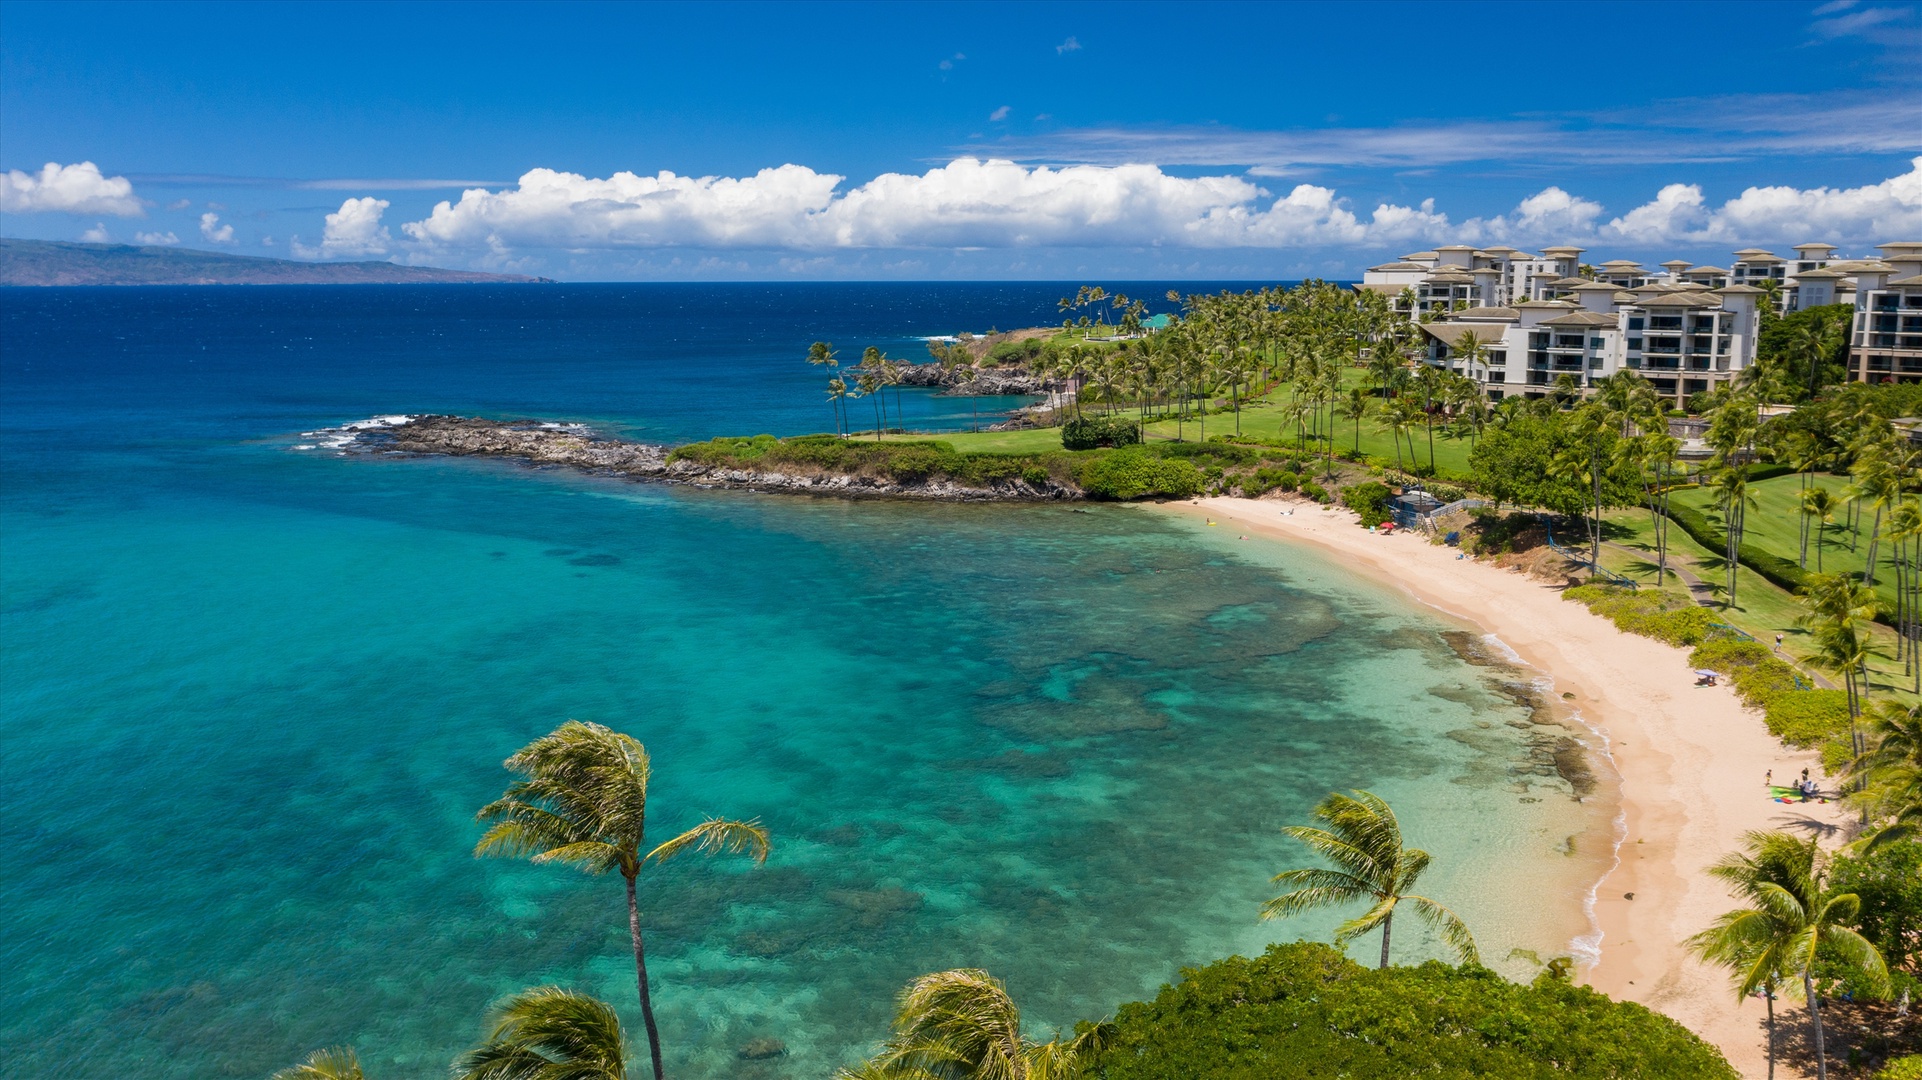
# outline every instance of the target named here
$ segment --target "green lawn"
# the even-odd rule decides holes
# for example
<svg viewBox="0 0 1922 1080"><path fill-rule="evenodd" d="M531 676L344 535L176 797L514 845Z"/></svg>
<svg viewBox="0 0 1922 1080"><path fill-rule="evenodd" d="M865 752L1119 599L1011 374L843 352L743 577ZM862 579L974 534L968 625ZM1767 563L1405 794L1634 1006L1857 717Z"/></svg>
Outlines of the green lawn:
<svg viewBox="0 0 1922 1080"><path fill-rule="evenodd" d="M934 436L950 443L958 450L973 452L1036 452L1059 448L1059 429L1047 428L1008 432L953 433ZM1295 424L1287 421L1280 407L1287 399L1287 391L1282 388L1243 404L1238 427L1242 436L1293 443L1296 438ZM1235 433L1238 425L1233 411L1209 414L1203 422L1160 420L1148 424L1144 435L1150 442L1182 438L1193 442L1203 437ZM1434 462L1442 471L1468 473L1469 442L1447 437L1438 430L1434 437ZM1393 436L1371 416L1361 424L1360 449L1365 453L1393 461L1397 459ZM1428 461L1428 441L1424 431L1415 431L1415 457L1410 460L1407 440L1402 440L1401 459L1411 464ZM1353 422L1335 422L1334 441L1337 452L1356 446ZM1364 372L1351 368L1344 379L1348 385L1360 385Z"/></svg>
<svg viewBox="0 0 1922 1080"><path fill-rule="evenodd" d="M1811 651L1808 632L1794 625L1804 612L1800 600L1746 567L1738 567L1736 606L1732 609L1716 609L1724 621L1771 645L1777 632L1784 635L1784 650L1793 662ZM1638 551L1639 555L1603 548L1602 566L1652 587L1656 572L1652 523L1646 509L1609 511L1605 516L1605 540ZM1672 568L1679 554L1697 577L1712 586L1717 601L1725 599L1726 564L1719 553L1708 551L1671 523L1668 534ZM1890 695L1912 703L1917 698L1906 690L1911 681L1902 674L1902 665L1892 660L1896 641L1893 630L1877 624L1871 632L1882 654L1870 661L1872 691L1878 696ZM1664 589L1688 596L1687 588L1671 577Z"/></svg>
<svg viewBox="0 0 1922 1080"><path fill-rule="evenodd" d="M1798 474L1752 483L1749 489L1757 502L1747 513L1743 542L1795 562L1800 557L1800 502L1803 480ZM1858 528L1852 531L1845 522L1845 514L1838 510L1833 523L1825 527L1820 553L1823 570L1862 572L1867 554L1868 533L1873 522L1873 509L1864 508ZM1895 607L1894 548L1884 535L1878 554L1878 592L1889 611ZM1672 497L1675 502L1700 510L1720 527L1721 519L1712 490L1699 488L1677 491ZM1813 482L1829 490L1840 501L1846 478L1817 473ZM1812 571L1817 568L1817 544L1811 537L1807 567ZM1853 539L1856 551L1849 551Z"/></svg>

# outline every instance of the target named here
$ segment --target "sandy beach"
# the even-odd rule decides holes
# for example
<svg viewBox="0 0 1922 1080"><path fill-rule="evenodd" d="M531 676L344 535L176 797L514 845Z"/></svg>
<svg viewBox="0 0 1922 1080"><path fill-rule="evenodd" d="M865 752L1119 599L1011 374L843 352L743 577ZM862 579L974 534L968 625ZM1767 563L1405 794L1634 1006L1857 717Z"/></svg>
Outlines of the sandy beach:
<svg viewBox="0 0 1922 1080"><path fill-rule="evenodd" d="M1680 943L1734 905L1724 887L1703 872L1751 829L1837 828L1844 816L1836 803L1781 804L1767 799L1763 781L1769 770L1784 783L1805 767L1820 776L1818 754L1787 749L1768 733L1759 714L1744 709L1729 687L1695 688L1686 650L1622 632L1536 578L1466 559L1417 535L1382 535L1362 530L1351 512L1304 503L1217 498L1163 505L1162 510L1210 518L1254 543L1264 538L1309 543L1338 555L1343 565L1404 590L1417 600L1496 635L1529 665L1552 678L1556 691L1607 743L1596 751L1612 758L1624 828L1617 863L1597 887L1595 912L1602 934L1599 961L1581 974L1584 981L1616 998L1641 1002L1670 1016L1717 1045L1744 1076L1766 1075L1762 1002L1735 1000L1724 973L1690 959Z"/></svg>

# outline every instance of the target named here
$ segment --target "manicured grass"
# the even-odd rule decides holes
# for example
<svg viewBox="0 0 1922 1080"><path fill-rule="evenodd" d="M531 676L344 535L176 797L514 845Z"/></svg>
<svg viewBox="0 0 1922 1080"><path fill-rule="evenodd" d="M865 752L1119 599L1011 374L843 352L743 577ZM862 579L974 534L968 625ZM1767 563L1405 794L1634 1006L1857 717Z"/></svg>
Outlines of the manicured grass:
<svg viewBox="0 0 1922 1080"><path fill-rule="evenodd" d="M1749 489L1757 503L1748 510L1742 543L1758 547L1794 563L1800 557L1800 504L1803 479L1796 474L1753 483ZM1822 569L1830 573L1841 571L1862 572L1867 554L1868 533L1873 522L1874 510L1864 507L1858 527L1852 531L1845 522L1845 511L1838 510L1835 521L1822 530L1825 538L1821 552ZM1878 593L1886 609L1893 612L1896 602L1893 546L1884 534L1878 553ZM1672 496L1674 501L1700 510L1720 527L1722 518L1712 489L1699 488L1679 491ZM1813 482L1829 491L1840 502L1846 478L1817 473ZM1807 567L1812 572L1817 566L1817 542L1811 536ZM1857 550L1848 550L1852 538Z"/></svg>
<svg viewBox="0 0 1922 1080"><path fill-rule="evenodd" d="M1776 632L1784 634L1784 651L1789 659L1805 667L1800 658L1813 651L1808 632L1794 624L1805 613L1799 599L1748 568L1738 567L1736 606L1732 609L1715 608L1721 619L1772 646ZM1609 511L1605 516L1605 540L1646 553L1640 557L1603 547L1602 566L1652 587L1656 570L1652 524L1646 509ZM1902 664L1893 660L1896 640L1893 630L1877 624L1871 631L1881 653L1870 661L1872 693L1914 703L1916 697L1906 691L1911 681L1902 674ZM1712 587L1717 601L1725 599L1726 565L1720 553L1708 551L1671 523L1668 533L1672 567L1676 553L1686 556L1695 575ZM1672 577L1663 589L1687 595L1687 588Z"/></svg>
<svg viewBox="0 0 1922 1080"><path fill-rule="evenodd" d="M974 452L1036 452L1059 447L1059 429L1049 428L1022 431L943 434L935 437L952 443L958 450ZM1293 444L1297 438L1295 425L1287 420L1281 408L1288 398L1287 389L1279 389L1242 404L1239 429L1242 436ZM1182 439L1196 442L1205 436L1232 434L1238 429L1234 412L1213 412L1200 422L1192 417L1181 423L1171 419L1153 421L1146 426L1145 437L1150 441ZM1469 471L1470 443L1444 436L1438 429L1434 438L1434 463L1445 472L1464 474ZM1394 437L1372 415L1361 424L1360 447L1363 452L1393 462L1397 459ZM1407 439L1401 440L1401 459L1411 466L1428 462L1429 445L1425 431L1416 428L1414 455L1411 459ZM1336 420L1333 441L1337 453L1355 447L1354 423ZM1357 368L1345 373L1344 386L1360 385L1365 374Z"/></svg>

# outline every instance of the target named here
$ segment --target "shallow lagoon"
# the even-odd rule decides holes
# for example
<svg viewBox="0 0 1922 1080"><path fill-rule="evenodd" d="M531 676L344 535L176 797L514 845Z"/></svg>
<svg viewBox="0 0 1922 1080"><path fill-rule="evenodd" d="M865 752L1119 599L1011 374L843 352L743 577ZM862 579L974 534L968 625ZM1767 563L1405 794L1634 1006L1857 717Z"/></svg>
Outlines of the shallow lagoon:
<svg viewBox="0 0 1922 1080"><path fill-rule="evenodd" d="M1330 789L1365 786L1388 796L1438 862L1429 885L1477 929L1487 958L1519 976L1582 930L1577 899L1595 853L1569 839L1594 822L1547 760L1561 729L1513 692L1526 675L1464 661L1474 638L1308 552L1259 544L1136 508L1001 507L855 503L633 485L489 463L347 459L290 450L310 402L208 420L204 437L144 434L62 455L26 438L57 400L81 421L105 406L38 388L35 409L9 412L0 688L6 874L0 1035L26 1073L84 1076L260 1076L324 1043L354 1042L376 1077L434 1077L477 1033L486 1002L533 982L560 981L605 995L631 1017L634 995L618 881L471 857L472 812L506 782L499 759L569 716L617 725L645 740L657 765L651 808L663 837L709 813L762 817L777 841L766 868L730 860L673 864L646 883L650 947L670 1065L678 1076L823 1076L882 1033L893 990L918 972L968 964L997 972L1041 1029L1103 1014L1198 962L1332 926L1335 918L1261 925L1254 911L1296 852L1278 833ZM734 1051L757 1036L784 1040L787 1057L744 1064ZM1422 936L1397 927L1398 957L1422 954Z"/></svg>

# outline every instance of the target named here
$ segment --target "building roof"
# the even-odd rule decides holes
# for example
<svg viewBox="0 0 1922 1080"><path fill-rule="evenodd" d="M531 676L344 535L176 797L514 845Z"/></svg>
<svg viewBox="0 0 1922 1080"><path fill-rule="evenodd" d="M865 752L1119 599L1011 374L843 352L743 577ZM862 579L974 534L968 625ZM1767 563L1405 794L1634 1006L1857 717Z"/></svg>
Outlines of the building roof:
<svg viewBox="0 0 1922 1080"><path fill-rule="evenodd" d="M1366 268L1371 272L1404 271L1427 271L1433 268L1424 264L1398 261Z"/></svg>
<svg viewBox="0 0 1922 1080"><path fill-rule="evenodd" d="M1851 260L1832 262L1828 265L1827 269L1848 273L1863 273L1892 272L1897 268L1881 259L1871 259Z"/></svg>
<svg viewBox="0 0 1922 1080"><path fill-rule="evenodd" d="M1611 300L1618 304L1633 303L1638 299L1633 293L1625 291L1618 291L1612 295Z"/></svg>
<svg viewBox="0 0 1922 1080"><path fill-rule="evenodd" d="M1628 269L1642 270L1641 264L1635 261L1623 259L1617 259L1601 263L1600 266L1605 268L1612 267L1618 267Z"/></svg>
<svg viewBox="0 0 1922 1080"><path fill-rule="evenodd" d="M1582 284L1572 287L1567 291L1576 292L1584 292L1607 291L1611 292L1619 291L1619 287L1615 285L1601 282L1591 282L1586 281Z"/></svg>
<svg viewBox="0 0 1922 1080"><path fill-rule="evenodd" d="M1549 286L1561 289L1570 289L1582 285L1590 284L1589 279L1578 277L1567 277L1548 282Z"/></svg>
<svg viewBox="0 0 1922 1080"><path fill-rule="evenodd" d="M1544 255L1550 255L1558 253L1573 254L1579 254L1585 251L1585 249L1571 246L1555 246L1542 248Z"/></svg>
<svg viewBox="0 0 1922 1080"><path fill-rule="evenodd" d="M1440 246L1435 249L1437 252L1448 251L1472 251L1477 250L1471 245L1453 244Z"/></svg>
<svg viewBox="0 0 1922 1080"><path fill-rule="evenodd" d="M1683 275L1707 275L1726 276L1731 272L1727 269L1706 265L1688 268Z"/></svg>
<svg viewBox="0 0 1922 1080"><path fill-rule="evenodd" d="M1640 299L1637 306L1645 308L1686 308L1690 309L1717 308L1721 306L1720 302L1712 297L1696 293L1677 292Z"/></svg>
<svg viewBox="0 0 1922 1080"><path fill-rule="evenodd" d="M1685 259L1673 259L1657 264L1665 268L1672 268L1685 269L1690 265L1690 261Z"/></svg>
<svg viewBox="0 0 1922 1080"><path fill-rule="evenodd" d="M1385 283L1356 283L1352 287L1359 291L1367 291L1374 292L1389 296L1398 296L1408 287L1404 285Z"/></svg>
<svg viewBox="0 0 1922 1080"><path fill-rule="evenodd" d="M1475 308L1468 308L1452 313L1451 317L1455 320L1478 321L1494 321L1513 322L1521 316L1519 310L1513 307L1499 306L1486 306Z"/></svg>
<svg viewBox="0 0 1922 1080"><path fill-rule="evenodd" d="M1831 269L1818 268L1793 274L1792 278L1798 280L1828 280L1846 278L1848 274Z"/></svg>
<svg viewBox="0 0 1922 1080"><path fill-rule="evenodd" d="M1419 251L1401 256L1401 261L1411 261L1421 259L1439 259L1439 253L1435 251Z"/></svg>
<svg viewBox="0 0 1922 1080"><path fill-rule="evenodd" d="M1616 316L1589 311L1576 311L1544 320L1540 325L1562 328L1582 327L1586 328L1613 327L1619 325Z"/></svg>
<svg viewBox="0 0 1922 1080"><path fill-rule="evenodd" d="M1443 268L1430 273L1423 279L1425 283L1438 284L1471 284L1473 280L1472 276L1458 268Z"/></svg>
<svg viewBox="0 0 1922 1080"><path fill-rule="evenodd" d="M1572 310L1576 306L1569 302L1552 300L1526 300L1513 305L1517 309L1541 309L1546 308L1551 309Z"/></svg>
<svg viewBox="0 0 1922 1080"><path fill-rule="evenodd" d="M1420 325L1423 331L1452 348L1457 347L1463 337L1470 333L1476 334L1477 338L1486 344L1492 339L1482 337L1483 332L1494 328L1484 324L1478 325L1449 322L1433 322Z"/></svg>
<svg viewBox="0 0 1922 1080"><path fill-rule="evenodd" d="M1905 251L1922 251L1922 241L1915 242L1890 242L1876 245L1878 249L1886 252L1890 250Z"/></svg>
<svg viewBox="0 0 1922 1080"><path fill-rule="evenodd" d="M1750 286L1737 284L1713 290L1717 295L1762 295L1763 290Z"/></svg>
<svg viewBox="0 0 1922 1080"><path fill-rule="evenodd" d="M1480 249L1482 251L1490 254L1507 253L1518 253L1519 249L1502 245L1497 245Z"/></svg>
<svg viewBox="0 0 1922 1080"><path fill-rule="evenodd" d="M1751 255L1771 255L1772 253L1763 249L1743 249L1732 253L1739 258Z"/></svg>
<svg viewBox="0 0 1922 1080"><path fill-rule="evenodd" d="M1820 250L1832 251L1836 249L1836 245L1821 243L1804 243L1794 245L1794 250L1800 251L1821 249Z"/></svg>
<svg viewBox="0 0 1922 1080"><path fill-rule="evenodd" d="M1786 260L1767 252L1737 252L1737 261L1742 263L1759 264L1784 263Z"/></svg>
<svg viewBox="0 0 1922 1080"><path fill-rule="evenodd" d="M1922 274L1891 280L1886 284L1897 286L1922 286Z"/></svg>

